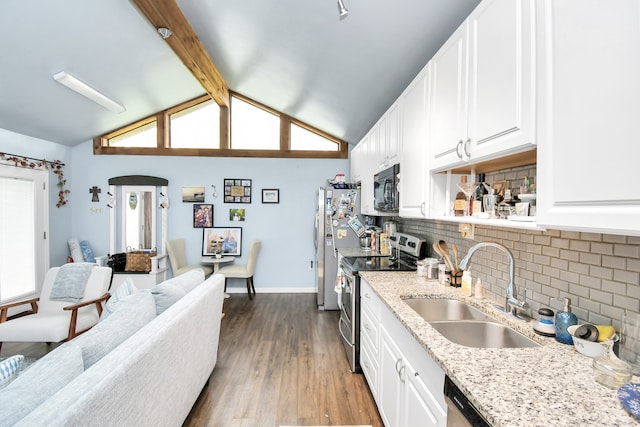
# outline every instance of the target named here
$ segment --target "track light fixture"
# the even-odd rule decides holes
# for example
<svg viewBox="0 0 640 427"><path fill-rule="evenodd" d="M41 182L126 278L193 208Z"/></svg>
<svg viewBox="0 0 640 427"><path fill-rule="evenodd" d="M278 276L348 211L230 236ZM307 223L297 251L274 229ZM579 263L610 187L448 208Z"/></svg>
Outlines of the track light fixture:
<svg viewBox="0 0 640 427"><path fill-rule="evenodd" d="M165 39L169 38L172 34L172 33L169 29L164 27L161 27L157 29L158 33L160 34L163 39Z"/></svg>
<svg viewBox="0 0 640 427"><path fill-rule="evenodd" d="M337 5L339 13L339 16L340 20L344 20L348 15L349 12L344 5L343 0L337 0Z"/></svg>

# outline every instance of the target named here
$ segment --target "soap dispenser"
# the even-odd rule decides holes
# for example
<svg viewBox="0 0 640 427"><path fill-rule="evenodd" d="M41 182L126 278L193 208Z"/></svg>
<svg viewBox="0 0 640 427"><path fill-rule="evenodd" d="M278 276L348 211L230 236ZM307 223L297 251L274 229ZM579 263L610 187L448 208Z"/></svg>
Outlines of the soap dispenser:
<svg viewBox="0 0 640 427"><path fill-rule="evenodd" d="M564 299L564 307L563 311L558 311L555 316L555 339L559 342L564 344L573 345L573 338L567 329L570 326L578 324L576 315L571 312L571 302L570 298L566 297ZM561 300L558 297L557 300Z"/></svg>

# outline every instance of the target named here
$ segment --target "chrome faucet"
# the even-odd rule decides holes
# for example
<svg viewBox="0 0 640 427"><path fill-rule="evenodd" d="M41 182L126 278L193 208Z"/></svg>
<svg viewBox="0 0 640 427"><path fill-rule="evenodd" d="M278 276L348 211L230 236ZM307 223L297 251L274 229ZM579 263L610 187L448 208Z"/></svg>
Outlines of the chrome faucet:
<svg viewBox="0 0 640 427"><path fill-rule="evenodd" d="M477 250L483 247L493 247L498 249L505 253L509 261L509 281L507 285L504 311L516 317L520 317L517 312L517 309L525 310L529 308L527 302L523 299L522 301L518 299L516 287L514 282L515 264L512 253L503 245L493 242L481 242L471 247L468 252L459 264L459 269L466 270L473 255Z"/></svg>

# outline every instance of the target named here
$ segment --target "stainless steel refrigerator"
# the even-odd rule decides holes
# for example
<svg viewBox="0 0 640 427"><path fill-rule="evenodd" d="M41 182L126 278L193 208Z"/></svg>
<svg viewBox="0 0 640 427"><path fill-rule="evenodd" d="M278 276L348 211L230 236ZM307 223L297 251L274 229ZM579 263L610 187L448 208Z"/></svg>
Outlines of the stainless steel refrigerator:
<svg viewBox="0 0 640 427"><path fill-rule="evenodd" d="M317 200L314 235L314 240L316 251L316 264L317 303L319 310L339 310L338 295L335 291L336 278L338 267L337 248L359 248L359 239L353 229L349 226L348 221L353 217L358 217L360 206L360 190L355 188L356 184L340 184L332 185L328 180L326 185L320 188L317 194Z"/></svg>

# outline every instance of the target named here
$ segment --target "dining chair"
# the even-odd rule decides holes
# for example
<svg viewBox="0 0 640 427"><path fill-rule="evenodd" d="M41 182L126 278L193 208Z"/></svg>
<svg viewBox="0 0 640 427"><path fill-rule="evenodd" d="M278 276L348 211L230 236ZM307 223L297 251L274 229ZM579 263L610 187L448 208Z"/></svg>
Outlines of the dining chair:
<svg viewBox="0 0 640 427"><path fill-rule="evenodd" d="M205 272L205 278L214 272L213 267L200 264L189 265L187 262L185 247L185 240L181 238L179 239L171 240L166 242L166 247L174 277L175 277L188 271L199 268Z"/></svg>
<svg viewBox="0 0 640 427"><path fill-rule="evenodd" d="M227 278L241 278L246 279L246 283L249 299L252 299L256 293L253 280L257 258L261 247L261 240L253 240L250 246L247 263L245 264L235 264L222 267L216 272L225 275L225 290L226 292Z"/></svg>

